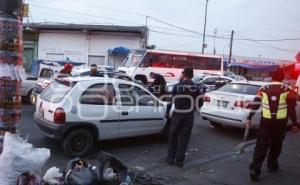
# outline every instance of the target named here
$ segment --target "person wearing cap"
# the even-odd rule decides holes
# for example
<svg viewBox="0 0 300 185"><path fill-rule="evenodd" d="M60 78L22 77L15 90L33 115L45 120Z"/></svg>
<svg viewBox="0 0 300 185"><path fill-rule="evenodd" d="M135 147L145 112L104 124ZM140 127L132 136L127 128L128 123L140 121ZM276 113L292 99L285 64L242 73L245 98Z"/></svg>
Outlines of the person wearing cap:
<svg viewBox="0 0 300 185"><path fill-rule="evenodd" d="M96 64L92 64L91 66L90 64L90 76L99 76L99 71L98 73L97 65Z"/></svg>
<svg viewBox="0 0 300 185"><path fill-rule="evenodd" d="M192 80L193 76L193 68L185 68L182 73L182 75L179 83L173 87L172 94L171 103L168 104L166 112L166 118L170 118L170 111L173 103L175 107L171 119L169 138L169 142L167 159L167 163L171 165L175 164L179 167L183 167L183 163L185 158L185 154L187 149L191 134L194 122L194 117L195 103L197 98L200 93L197 87Z"/></svg>
<svg viewBox="0 0 300 185"><path fill-rule="evenodd" d="M64 66L64 67L59 73L57 77L58 78L68 77L73 76L71 74L73 66L72 64L66 63Z"/></svg>
<svg viewBox="0 0 300 185"><path fill-rule="evenodd" d="M272 82L265 86L260 89L254 101L254 105L248 117L248 126L251 126L251 120L255 113L259 109L260 105L262 108L260 124L258 132L258 136L255 149L253 156L253 161L250 165L250 176L251 180L256 181L260 180L259 176L261 173L261 168L264 161L268 153L267 162L267 166L271 174L279 170L278 158L280 155L282 147L282 143L285 137L287 129L287 123L290 118L293 124L292 131L297 132L299 126L297 122L296 111L295 107L296 107L297 96L296 96L294 91L290 89L290 87L282 83L284 79L284 73L280 68L272 73Z"/></svg>
<svg viewBox="0 0 300 185"><path fill-rule="evenodd" d="M151 78L154 79L153 84L152 82L150 86L150 90L155 96L159 97L165 94L166 82L165 78L161 75L157 73L151 72L150 75Z"/></svg>

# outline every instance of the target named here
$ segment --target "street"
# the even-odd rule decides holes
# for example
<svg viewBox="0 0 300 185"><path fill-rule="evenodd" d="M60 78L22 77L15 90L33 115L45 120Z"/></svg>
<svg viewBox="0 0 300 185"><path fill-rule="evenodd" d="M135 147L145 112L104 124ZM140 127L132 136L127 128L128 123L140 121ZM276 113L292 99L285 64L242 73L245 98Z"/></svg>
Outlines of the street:
<svg viewBox="0 0 300 185"><path fill-rule="evenodd" d="M97 158L100 150L108 152L116 156L132 170L140 170L150 174L158 175L163 174L167 176L165 177L170 184L183 184L188 183L188 177L183 177L185 173L197 175L200 172L192 172L200 167L201 174L214 174L213 169L207 168L206 165L219 161L228 160L228 156L231 160L231 153L236 146L241 142L243 135L243 130L229 127L218 129L210 127L209 122L201 119L199 113L195 113L195 123L186 161L185 168L181 169L167 166L165 159L167 151L167 143L158 136L157 135L126 139L99 142L91 155L86 159L90 162L95 165L97 164ZM61 142L47 138L39 133L35 128L34 119L33 121L34 106L30 105L23 105L22 117L22 121L20 124L22 136L28 136L30 143L37 147L49 148L51 151L51 157L44 168L44 171L50 167L55 166L63 169L69 159L64 154L61 147ZM243 171L247 171L248 163L245 163ZM252 133L249 139L253 139L255 134ZM248 173L243 177L247 180ZM173 174L174 172L181 174L179 175Z"/></svg>
<svg viewBox="0 0 300 185"><path fill-rule="evenodd" d="M197 112L196 115L195 123L186 161L184 168L180 168L173 166L168 166L165 161L167 149L167 143L158 136L147 136L143 137L99 142L91 155L86 160L97 166L97 158L100 150L108 152L116 156L133 171L141 171L154 176L162 178L161 183L166 184L178 184L182 185L199 184L255 184L248 178L248 166L251 161L254 145L252 145L245 149L245 152L238 156L233 155L234 148L241 142L243 135L243 130L229 127L218 129L210 127L208 121L202 120ZM37 147L49 148L51 151L51 157L48 161L43 170L44 171L53 166L63 169L70 159L65 156L61 148L61 143L55 140L49 139L42 135L35 129L35 125L32 116L34 112L34 106L30 105L23 105L22 112L23 116L20 124L22 135L28 136L30 143ZM283 169L274 176L268 173L264 166L262 175L263 181L259 184L299 184L300 178L299 174L300 158L299 152L300 144L294 140L299 140L299 134L291 136L288 136L285 143L294 143L297 149L288 146L283 149L283 154L280 160L284 160ZM255 139L255 133L251 133L249 140Z"/></svg>

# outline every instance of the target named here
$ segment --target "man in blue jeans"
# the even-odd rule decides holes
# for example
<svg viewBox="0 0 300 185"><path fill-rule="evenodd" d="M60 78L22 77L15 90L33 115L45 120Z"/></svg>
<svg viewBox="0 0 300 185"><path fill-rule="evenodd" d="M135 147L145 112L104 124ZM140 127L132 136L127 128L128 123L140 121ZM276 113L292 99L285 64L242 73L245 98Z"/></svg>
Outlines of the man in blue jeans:
<svg viewBox="0 0 300 185"><path fill-rule="evenodd" d="M193 76L193 68L185 68L182 73L181 79L179 83L175 85L172 91L172 96L171 103L167 106L166 117L168 118L171 116L169 115L171 107L174 102L175 108L171 120L169 140L168 154L167 159L167 163L171 165L175 164L179 167L183 167L183 163L185 158L185 155L193 127L195 103L197 98L200 93L197 87L192 80Z"/></svg>

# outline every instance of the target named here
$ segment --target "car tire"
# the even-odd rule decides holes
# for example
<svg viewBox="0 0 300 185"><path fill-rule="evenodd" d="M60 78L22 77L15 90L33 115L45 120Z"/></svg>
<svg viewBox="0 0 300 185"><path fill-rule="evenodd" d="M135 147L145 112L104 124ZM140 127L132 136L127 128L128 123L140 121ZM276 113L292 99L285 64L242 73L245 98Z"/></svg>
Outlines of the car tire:
<svg viewBox="0 0 300 185"><path fill-rule="evenodd" d="M33 105L35 105L36 101L36 97L34 97L33 90L31 90L28 94L27 98L28 102L29 103Z"/></svg>
<svg viewBox="0 0 300 185"><path fill-rule="evenodd" d="M31 98L33 90L30 90L25 98L25 102L28 104L33 104L31 100Z"/></svg>
<svg viewBox="0 0 300 185"><path fill-rule="evenodd" d="M210 120L210 125L216 128L221 128L222 126L222 124L220 123L215 122L211 121Z"/></svg>
<svg viewBox="0 0 300 185"><path fill-rule="evenodd" d="M63 141L63 149L66 155L70 157L84 157L88 155L92 150L94 145L94 138L92 134L89 130L85 129L75 129L77 130L73 130L67 134Z"/></svg>

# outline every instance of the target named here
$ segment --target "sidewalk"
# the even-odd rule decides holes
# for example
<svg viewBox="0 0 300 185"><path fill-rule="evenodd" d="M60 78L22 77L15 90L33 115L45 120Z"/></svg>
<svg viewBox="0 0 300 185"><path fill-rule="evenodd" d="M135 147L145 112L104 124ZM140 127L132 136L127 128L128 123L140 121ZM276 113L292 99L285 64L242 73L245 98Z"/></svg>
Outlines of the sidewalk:
<svg viewBox="0 0 300 185"><path fill-rule="evenodd" d="M284 142L283 150L279 160L280 166L280 171L273 174L268 173L265 164L262 170L261 182L254 182L250 181L248 167L252 159L254 144L245 149L246 152L237 157L230 155L222 155L228 157L221 157L210 162L199 163L199 165L190 166L180 169L175 167L170 171L160 174L166 178L165 184L195 185L211 185L209 184L218 185L249 185L253 184L276 185L298 185L300 182L300 135L299 133L295 135L288 134Z"/></svg>

